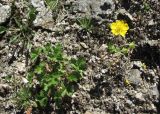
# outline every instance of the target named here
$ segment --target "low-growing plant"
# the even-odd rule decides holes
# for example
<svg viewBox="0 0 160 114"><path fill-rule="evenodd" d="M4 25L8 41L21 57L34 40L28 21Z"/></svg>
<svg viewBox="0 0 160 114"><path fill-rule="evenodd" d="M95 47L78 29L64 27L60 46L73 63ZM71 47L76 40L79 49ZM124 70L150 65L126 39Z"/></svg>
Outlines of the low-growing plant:
<svg viewBox="0 0 160 114"><path fill-rule="evenodd" d="M57 44L53 48L50 43L49 43L44 46L45 47L40 47L36 48L31 51L31 56L32 66L30 70L28 72L28 81L29 81L25 87L22 87L20 91L19 90L18 99L19 103L22 108L37 107L43 107L43 108L49 105L49 103L54 102L58 108L59 107L60 107L64 97L67 96L71 96L74 91L74 86L82 77L84 69L85 71L86 64L84 59L80 57L81 58L73 58L68 56L63 53L63 50L61 44Z"/></svg>
<svg viewBox="0 0 160 114"><path fill-rule="evenodd" d="M147 1L143 2L143 6L145 6L143 8L145 12L149 11L151 8L147 2L145 2Z"/></svg>
<svg viewBox="0 0 160 114"><path fill-rule="evenodd" d="M132 50L135 48L135 43L133 42L129 43L128 45L122 46L116 46L115 44L109 43L108 46L108 51L113 54L116 53L123 54L127 54Z"/></svg>
<svg viewBox="0 0 160 114"><path fill-rule="evenodd" d="M92 22L91 18L84 17L84 18L77 19L78 23L82 28L83 29L87 31L90 31L92 27Z"/></svg>
<svg viewBox="0 0 160 114"><path fill-rule="evenodd" d="M47 5L51 10L55 10L57 8L59 1L60 0L45 0L45 2Z"/></svg>
<svg viewBox="0 0 160 114"><path fill-rule="evenodd" d="M24 17L22 17L21 18L20 13L19 8L18 10L15 6L14 9L15 7L15 12L11 18L11 23L14 25L12 26L8 29L12 34L12 35L9 42L11 44L17 45L17 44L21 43L23 44L23 48L26 49L31 48L30 45L31 45L31 41L34 35L33 28L33 22L36 16L36 10L33 6L29 5L26 13L27 13L26 17L25 17L27 19L23 20Z"/></svg>

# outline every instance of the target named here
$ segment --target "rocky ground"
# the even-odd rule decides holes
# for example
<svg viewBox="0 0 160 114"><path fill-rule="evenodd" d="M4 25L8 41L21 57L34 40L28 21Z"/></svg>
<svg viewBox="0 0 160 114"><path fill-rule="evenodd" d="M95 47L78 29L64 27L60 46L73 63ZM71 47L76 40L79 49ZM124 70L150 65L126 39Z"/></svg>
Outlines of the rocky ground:
<svg viewBox="0 0 160 114"><path fill-rule="evenodd" d="M30 36L32 34L25 34L29 37L32 37L30 42L33 47L41 46L50 41L53 45L58 42L62 43L64 48L64 52L71 56L77 56L75 57L83 56L87 62L87 67L82 80L78 82L78 89L72 96L70 100L64 103L63 109L58 112L53 110L40 112L39 109L32 113L38 114L42 113L47 114L55 113L64 114L103 114L112 113L129 114L133 113L137 114L144 113L149 113L156 114L160 113L160 103L159 99L160 85L160 10L160 2L157 0L59 0L59 7L57 11L53 11L47 7L43 0L31 0L27 1L23 0L0 0L0 25L10 29L0 35L0 114L6 114L25 113L22 111L17 109L13 97L21 84L24 84L26 80L25 75L29 66L27 54L29 50L24 48L24 42L10 43L14 35L18 33L15 24L13 20L16 15L22 22L26 22L27 9L29 5L36 9L36 16L30 27L34 35ZM124 43L122 38L115 37L111 32L109 25L116 20L125 20L130 27L125 39L130 42L134 41L136 45L135 49L133 50L127 55L110 54L107 50L107 43L111 41L121 45ZM83 30L79 24L77 24L77 18L87 17L92 19L93 30L88 31Z"/></svg>

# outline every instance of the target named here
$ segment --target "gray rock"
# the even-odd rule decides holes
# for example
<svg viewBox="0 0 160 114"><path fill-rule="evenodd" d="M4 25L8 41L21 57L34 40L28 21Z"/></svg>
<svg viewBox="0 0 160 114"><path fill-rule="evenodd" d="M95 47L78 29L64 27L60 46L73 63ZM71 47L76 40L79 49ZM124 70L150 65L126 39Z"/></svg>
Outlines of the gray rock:
<svg viewBox="0 0 160 114"><path fill-rule="evenodd" d="M99 111L94 111L88 110L83 114L106 114L105 111L99 110L101 111L97 110Z"/></svg>
<svg viewBox="0 0 160 114"><path fill-rule="evenodd" d="M45 29L53 30L54 22L52 12L52 10L48 8L47 9L44 3L44 0L31 0L31 2L33 6L34 7L35 7L38 12L38 15L37 13L36 18L33 23L35 25L33 26L40 27L41 27Z"/></svg>
<svg viewBox="0 0 160 114"><path fill-rule="evenodd" d="M103 74L107 73L108 70L107 69L103 69L101 71Z"/></svg>
<svg viewBox="0 0 160 114"><path fill-rule="evenodd" d="M138 69L131 69L128 74L126 78L127 80L128 78L129 82L135 85L139 85L142 84L141 73Z"/></svg>
<svg viewBox="0 0 160 114"><path fill-rule="evenodd" d="M31 0L31 5L32 3L33 7L35 7L37 11L42 11L43 8L45 8L45 5L43 0Z"/></svg>
<svg viewBox="0 0 160 114"><path fill-rule="evenodd" d="M53 30L54 25L54 21L52 17L52 11L50 9L46 8L42 8L42 11L39 11L36 17L36 18L33 23L35 25L33 26L40 27L41 27L45 29Z"/></svg>
<svg viewBox="0 0 160 114"><path fill-rule="evenodd" d="M151 26L155 24L154 20L152 18L148 23L149 26Z"/></svg>
<svg viewBox="0 0 160 114"><path fill-rule="evenodd" d="M132 63L134 64L131 64L137 67L140 68L142 67L142 62L140 61L134 61Z"/></svg>
<svg viewBox="0 0 160 114"><path fill-rule="evenodd" d="M25 62L26 61L21 61L23 62L16 62L15 65L16 69L17 68L19 73L24 73L26 71Z"/></svg>
<svg viewBox="0 0 160 114"><path fill-rule="evenodd" d="M124 9L119 9L117 12L117 14L121 14L127 16L132 22L134 20L133 16L128 12Z"/></svg>
<svg viewBox="0 0 160 114"><path fill-rule="evenodd" d="M151 87L150 92L151 94L149 95L153 95L151 96L155 97L155 99L158 99L159 97L159 93L158 88L155 84L155 86Z"/></svg>
<svg viewBox="0 0 160 114"><path fill-rule="evenodd" d="M7 4L12 4L14 0L0 0L2 3Z"/></svg>
<svg viewBox="0 0 160 114"><path fill-rule="evenodd" d="M143 94L140 92L138 93L136 93L135 98L140 101L145 101Z"/></svg>
<svg viewBox="0 0 160 114"><path fill-rule="evenodd" d="M100 48L97 50L102 51L106 51L107 47L107 45L106 44L102 44Z"/></svg>
<svg viewBox="0 0 160 114"><path fill-rule="evenodd" d="M6 22L6 21L11 15L11 7L8 5L4 5L0 4L0 24Z"/></svg>
<svg viewBox="0 0 160 114"><path fill-rule="evenodd" d="M75 12L77 9L77 11L85 13L91 15L96 16L100 14L111 14L114 9L115 9L115 5L113 0L79 0L79 2L78 0L76 4L77 6L75 8Z"/></svg>
<svg viewBox="0 0 160 114"><path fill-rule="evenodd" d="M83 48L87 49L88 47L84 42L80 42L80 44Z"/></svg>
<svg viewBox="0 0 160 114"><path fill-rule="evenodd" d="M132 104L134 103L130 100L126 100L126 104L130 106L134 105Z"/></svg>
<svg viewBox="0 0 160 114"><path fill-rule="evenodd" d="M10 88L8 84L0 84L0 96L5 96L8 92Z"/></svg>

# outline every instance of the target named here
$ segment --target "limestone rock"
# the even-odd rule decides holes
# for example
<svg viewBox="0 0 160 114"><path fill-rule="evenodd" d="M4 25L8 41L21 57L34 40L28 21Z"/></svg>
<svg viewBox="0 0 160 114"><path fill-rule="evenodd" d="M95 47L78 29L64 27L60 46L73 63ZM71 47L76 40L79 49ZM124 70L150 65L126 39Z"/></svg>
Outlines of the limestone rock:
<svg viewBox="0 0 160 114"><path fill-rule="evenodd" d="M128 78L126 79L130 81L129 82L137 86L138 85L142 84L141 72L137 69L131 69L128 74L126 78Z"/></svg>
<svg viewBox="0 0 160 114"><path fill-rule="evenodd" d="M11 13L11 7L8 5L4 5L0 4L0 24L6 22L6 20L10 17Z"/></svg>
<svg viewBox="0 0 160 114"><path fill-rule="evenodd" d="M54 25L54 22L52 14L52 10L46 7L43 0L31 0L32 5L35 7L38 12L38 15L37 13L36 18L33 22L34 26L37 27L43 27L41 28L52 30Z"/></svg>
<svg viewBox="0 0 160 114"><path fill-rule="evenodd" d="M113 0L81 0L77 1L76 5L76 9L74 11L82 12L90 15L96 16L106 14L111 14L114 9L115 9L115 5Z"/></svg>

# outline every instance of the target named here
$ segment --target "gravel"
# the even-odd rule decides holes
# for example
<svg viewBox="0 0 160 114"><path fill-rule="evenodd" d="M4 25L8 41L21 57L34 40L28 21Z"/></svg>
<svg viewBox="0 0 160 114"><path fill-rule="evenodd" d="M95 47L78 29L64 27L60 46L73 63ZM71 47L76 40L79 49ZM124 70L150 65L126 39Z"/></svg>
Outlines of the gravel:
<svg viewBox="0 0 160 114"><path fill-rule="evenodd" d="M159 26L159 20L160 16L159 9L160 5L158 1L149 0L144 3L143 1L132 0L127 2L123 0L119 1L109 0L70 0L62 1L60 9L55 20L54 18L54 12L49 9L48 8L43 0L31 0L30 2L36 9L36 18L33 22L33 32L35 33L32 40L32 47L44 46L47 42L51 42L54 46L58 42L63 44L64 53L76 58L79 57L85 57L87 64L87 68L82 79L77 84L76 92L71 97L71 101L62 105L63 109L60 111L65 114L96 114L119 113L125 114L130 113L160 113L159 93L160 61L159 62L160 54L160 42L159 37L160 33ZM22 43L13 45L9 44L9 37L7 32L2 34L0 40L0 108L0 113L4 114L5 113L9 114L15 112L19 112L14 103L12 98L17 90L16 89L23 84L29 83L26 77L27 69L30 66L30 62L27 67L26 60L27 62L26 53L21 53ZM118 19L125 20L129 25L130 28L124 40L119 37L113 36L110 31L109 24ZM125 39L130 42L135 42L136 48L127 55L117 54L112 54L108 52L108 43L112 42L119 46L126 45ZM10 18L11 14L11 7L8 5L4 5L0 4L0 24L4 24L5 22L12 21ZM94 27L91 31L84 31L77 22L77 18L90 17ZM5 80L9 76L15 79L16 83L10 80ZM56 113L54 105L52 111L46 112L41 113ZM144 4L148 4L150 9L146 10ZM19 8L22 14L24 5ZM22 4L23 2L17 1L17 4ZM126 79L130 83L126 84ZM13 26L8 23L7 26ZM34 113L38 113L36 109Z"/></svg>

